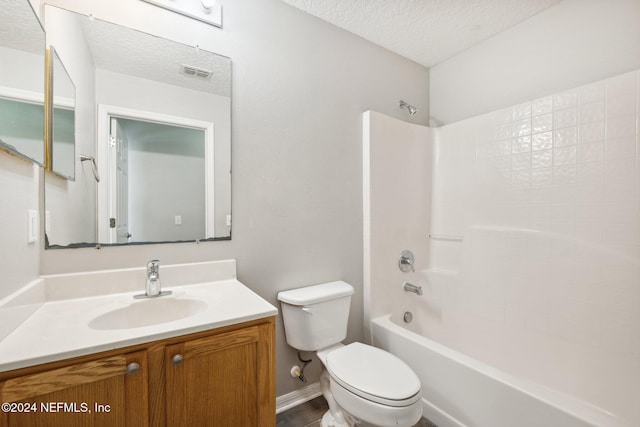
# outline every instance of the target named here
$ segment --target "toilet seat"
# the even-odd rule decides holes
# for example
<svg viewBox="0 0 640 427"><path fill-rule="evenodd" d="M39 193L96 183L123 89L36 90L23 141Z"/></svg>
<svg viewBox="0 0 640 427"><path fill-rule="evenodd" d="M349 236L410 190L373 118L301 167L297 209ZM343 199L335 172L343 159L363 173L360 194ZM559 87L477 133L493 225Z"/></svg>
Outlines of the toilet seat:
<svg viewBox="0 0 640 427"><path fill-rule="evenodd" d="M401 360L392 354L378 348L357 342L336 349L328 353L326 361L326 367L332 379L339 385L350 392L362 398L384 405L395 407L408 406L421 399L421 387L419 379L412 369Z"/></svg>

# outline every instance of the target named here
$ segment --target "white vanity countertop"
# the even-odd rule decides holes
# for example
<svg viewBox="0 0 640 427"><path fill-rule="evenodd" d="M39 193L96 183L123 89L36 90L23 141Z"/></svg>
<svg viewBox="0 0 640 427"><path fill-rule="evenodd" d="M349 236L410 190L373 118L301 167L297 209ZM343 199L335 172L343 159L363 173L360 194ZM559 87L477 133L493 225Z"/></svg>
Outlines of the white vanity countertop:
<svg viewBox="0 0 640 427"><path fill-rule="evenodd" d="M47 300L17 327L0 341L0 372L129 346L273 316L277 314L277 309L236 279L227 279L210 282L177 286L163 286L163 290L172 290L171 295L147 299L134 299L133 295L140 294L142 290L77 298ZM154 315L175 303L168 299L198 301L199 311L179 319L144 326L115 329L104 329L96 325L95 319L116 310L114 319L126 321L126 311L134 305L145 304Z"/></svg>

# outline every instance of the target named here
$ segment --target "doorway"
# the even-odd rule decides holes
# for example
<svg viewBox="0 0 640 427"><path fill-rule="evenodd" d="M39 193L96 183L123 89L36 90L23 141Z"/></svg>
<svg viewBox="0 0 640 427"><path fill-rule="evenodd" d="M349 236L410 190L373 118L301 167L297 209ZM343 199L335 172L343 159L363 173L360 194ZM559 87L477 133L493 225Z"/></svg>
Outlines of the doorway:
<svg viewBox="0 0 640 427"><path fill-rule="evenodd" d="M105 136L100 157L106 160L105 168L108 172L108 176L98 196L105 208L99 210L99 227L100 241L116 244L147 242L182 241L202 239L214 235L213 222L208 219L213 210L213 197L208 190L213 188L213 124L137 111L101 106L100 116L104 129L99 129L100 134Z"/></svg>

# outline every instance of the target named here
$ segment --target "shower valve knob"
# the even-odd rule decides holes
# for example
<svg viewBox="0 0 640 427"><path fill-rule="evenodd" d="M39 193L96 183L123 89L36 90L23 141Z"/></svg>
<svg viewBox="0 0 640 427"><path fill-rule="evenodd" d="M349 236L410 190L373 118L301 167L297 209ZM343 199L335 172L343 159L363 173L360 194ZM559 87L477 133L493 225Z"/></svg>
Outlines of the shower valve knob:
<svg viewBox="0 0 640 427"><path fill-rule="evenodd" d="M399 269L403 272L415 272L414 262L415 264L415 258L412 252L408 250L403 250L398 261Z"/></svg>

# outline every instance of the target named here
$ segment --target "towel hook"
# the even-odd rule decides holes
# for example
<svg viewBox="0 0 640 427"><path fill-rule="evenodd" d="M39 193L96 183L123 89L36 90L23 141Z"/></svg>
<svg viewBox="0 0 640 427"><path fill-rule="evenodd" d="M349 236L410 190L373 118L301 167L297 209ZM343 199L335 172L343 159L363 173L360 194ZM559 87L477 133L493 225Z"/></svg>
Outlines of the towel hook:
<svg viewBox="0 0 640 427"><path fill-rule="evenodd" d="M80 155L80 158L81 162L87 161L91 161L93 173L95 178L96 182L100 182L100 180L96 162L94 157L93 156L85 155Z"/></svg>

